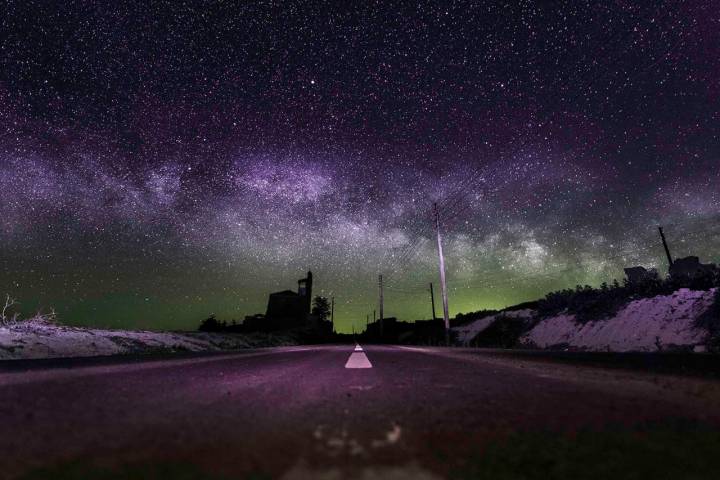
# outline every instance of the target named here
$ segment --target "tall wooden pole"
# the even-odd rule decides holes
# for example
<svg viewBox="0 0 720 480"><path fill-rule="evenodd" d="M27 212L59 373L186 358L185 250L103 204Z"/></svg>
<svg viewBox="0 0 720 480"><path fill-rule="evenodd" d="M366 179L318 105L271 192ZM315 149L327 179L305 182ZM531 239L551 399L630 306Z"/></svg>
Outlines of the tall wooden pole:
<svg viewBox="0 0 720 480"><path fill-rule="evenodd" d="M383 295L383 279L382 275L379 275L379 312L380 330L380 334L381 340L383 337L383 326L384 328L383 321L384 318L383 305L384 300Z"/></svg>
<svg viewBox="0 0 720 480"><path fill-rule="evenodd" d="M436 315L434 297L434 291L432 281L429 285L430 296L431 300L432 315L432 319L434 322L437 318Z"/></svg>
<svg viewBox="0 0 720 480"><path fill-rule="evenodd" d="M331 297L331 322L332 330L334 333L334 306L335 304L334 297L335 296Z"/></svg>
<svg viewBox="0 0 720 480"><path fill-rule="evenodd" d="M446 345L449 345L449 316L448 301L446 281L445 270L445 265L442 247L441 233L440 228L439 213L436 202L434 205L436 231L437 235L437 241L439 261L439 266L443 307L443 316L445 328Z"/></svg>
<svg viewBox="0 0 720 480"><path fill-rule="evenodd" d="M658 228L661 238L666 255L668 260L669 266L670 268L673 264L673 260L667 243L666 239L664 235L663 228L659 226Z"/></svg>

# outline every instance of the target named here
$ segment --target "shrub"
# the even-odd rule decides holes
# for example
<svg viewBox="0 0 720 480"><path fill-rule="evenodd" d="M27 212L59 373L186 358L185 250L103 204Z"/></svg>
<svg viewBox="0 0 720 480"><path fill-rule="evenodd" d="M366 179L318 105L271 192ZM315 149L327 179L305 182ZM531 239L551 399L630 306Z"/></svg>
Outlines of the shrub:
<svg viewBox="0 0 720 480"><path fill-rule="evenodd" d="M217 332L222 331L227 329L227 323L224 321L218 321L214 315L210 315L210 316L201 322L198 328L199 331L208 332Z"/></svg>
<svg viewBox="0 0 720 480"><path fill-rule="evenodd" d="M527 320L523 318L512 317L500 314L496 316L493 323L480 333L472 340L471 345L481 347L511 348L516 346L520 338L527 330Z"/></svg>
<svg viewBox="0 0 720 480"><path fill-rule="evenodd" d="M479 311L464 313L458 313L450 322L452 327L464 325L473 321L498 313L498 310L479 310Z"/></svg>
<svg viewBox="0 0 720 480"><path fill-rule="evenodd" d="M39 311L33 316L22 320L17 322L16 326L21 327L26 327L31 328L53 326L57 326L57 315L53 309L48 313L43 313Z"/></svg>
<svg viewBox="0 0 720 480"><path fill-rule="evenodd" d="M15 329L45 327L57 324L57 315L53 308L47 313L39 311L33 316L23 320L18 312L11 312L18 303L16 300L6 295L5 303L0 313L0 326L15 328Z"/></svg>

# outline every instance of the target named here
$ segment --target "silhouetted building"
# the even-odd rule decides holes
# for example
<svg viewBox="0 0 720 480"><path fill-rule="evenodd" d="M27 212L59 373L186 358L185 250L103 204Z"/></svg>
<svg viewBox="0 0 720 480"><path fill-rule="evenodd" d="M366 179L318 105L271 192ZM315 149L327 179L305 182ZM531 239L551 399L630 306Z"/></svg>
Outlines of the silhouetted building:
<svg viewBox="0 0 720 480"><path fill-rule="evenodd" d="M366 326L366 330L362 334L364 339L372 339L372 341L382 341L388 339L396 339L398 332L398 321L396 317L387 317L382 320L382 323L379 319L373 322L371 322Z"/></svg>
<svg viewBox="0 0 720 480"><path fill-rule="evenodd" d="M628 280L631 285L643 284L644 283L658 278L658 274L657 270L653 268L649 270L641 266L625 268L624 271Z"/></svg>
<svg viewBox="0 0 720 480"><path fill-rule="evenodd" d="M394 317L388 317L383 320L381 329L381 324L380 320L367 324L365 331L360 334L360 339L366 342L389 343L405 343L438 344L444 337L444 324L442 319L430 320L419 320L412 322L399 321Z"/></svg>
<svg viewBox="0 0 720 480"><path fill-rule="evenodd" d="M707 275L714 275L717 271L717 266L714 264L701 264L698 256L690 256L674 260L669 270L671 277L680 278L695 278Z"/></svg>
<svg viewBox="0 0 720 480"><path fill-rule="evenodd" d="M309 324L312 298L312 273L309 271L306 278L298 280L298 291L286 290L270 294L266 313L262 322L265 330L283 329L304 326ZM257 323L261 322L259 318Z"/></svg>

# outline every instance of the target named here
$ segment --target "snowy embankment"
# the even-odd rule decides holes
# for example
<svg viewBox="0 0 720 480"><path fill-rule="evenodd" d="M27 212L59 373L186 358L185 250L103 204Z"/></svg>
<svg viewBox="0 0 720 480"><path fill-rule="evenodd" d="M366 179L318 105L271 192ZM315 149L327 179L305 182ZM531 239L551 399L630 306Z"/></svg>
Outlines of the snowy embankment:
<svg viewBox="0 0 720 480"><path fill-rule="evenodd" d="M517 346L529 348L558 348L591 351L657 351L678 349L704 351L710 334L707 329L696 326L698 318L710 308L715 299L715 290L699 291L680 289L672 294L635 300L630 302L609 318L582 323L577 321L574 315L564 314L539 319L535 318L535 312L531 310L508 311L479 319L467 325L453 329L460 344L467 345L497 321L502 322L509 317L527 319L527 329L518 339Z"/></svg>
<svg viewBox="0 0 720 480"><path fill-rule="evenodd" d="M603 351L656 351L666 349L689 348L703 349L709 334L707 330L695 327L696 321L713 303L715 290L705 291L696 291L681 289L670 295L636 300L632 301L610 318L578 324L572 315L560 315L542 320L519 340L521 344L543 348L561 345L582 350Z"/></svg>
<svg viewBox="0 0 720 480"><path fill-rule="evenodd" d="M93 356L128 354L217 351L289 345L297 344L292 338L280 335L262 334L233 334L194 332L167 332L104 330L29 323L25 325L21 322L11 327L0 327L0 360Z"/></svg>

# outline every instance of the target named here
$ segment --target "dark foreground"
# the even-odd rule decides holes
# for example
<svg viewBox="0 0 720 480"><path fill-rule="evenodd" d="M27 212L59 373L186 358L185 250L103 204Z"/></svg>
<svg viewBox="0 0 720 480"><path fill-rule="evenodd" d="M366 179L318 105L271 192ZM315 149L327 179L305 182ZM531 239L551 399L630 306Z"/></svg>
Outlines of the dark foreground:
<svg viewBox="0 0 720 480"><path fill-rule="evenodd" d="M720 383L717 378L683 377L644 371L603 369L467 350L365 346L372 369L345 369L352 345L270 349L230 355L111 364L86 362L57 368L10 369L0 374L0 478L107 479L136 478L329 478L715 478L720 468Z"/></svg>

